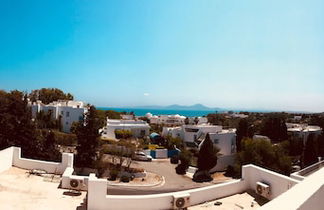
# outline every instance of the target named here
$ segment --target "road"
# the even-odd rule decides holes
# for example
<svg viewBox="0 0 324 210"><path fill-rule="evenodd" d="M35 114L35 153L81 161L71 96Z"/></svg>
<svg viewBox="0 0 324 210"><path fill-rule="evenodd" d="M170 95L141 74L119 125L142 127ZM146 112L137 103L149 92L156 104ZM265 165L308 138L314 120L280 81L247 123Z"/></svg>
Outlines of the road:
<svg viewBox="0 0 324 210"><path fill-rule="evenodd" d="M154 173L163 176L165 179L165 183L163 186L147 187L136 187L114 186L109 186L107 192L108 194L113 195L133 195L154 194L172 192L181 190L185 190L195 188L212 185L214 183L196 183L192 181L189 177L182 175L176 174L175 169L176 165L171 164L169 160L158 160L150 162L143 162L135 161L132 163L132 167L144 168L146 171Z"/></svg>

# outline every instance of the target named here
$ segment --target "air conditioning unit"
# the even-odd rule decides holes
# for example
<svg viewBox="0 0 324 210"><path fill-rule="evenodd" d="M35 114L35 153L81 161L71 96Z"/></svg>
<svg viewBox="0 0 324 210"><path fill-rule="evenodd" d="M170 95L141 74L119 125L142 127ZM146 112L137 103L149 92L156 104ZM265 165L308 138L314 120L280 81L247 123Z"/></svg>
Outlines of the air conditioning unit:
<svg viewBox="0 0 324 210"><path fill-rule="evenodd" d="M265 198L270 199L270 186L267 184L260 182L256 182L256 193L260 195Z"/></svg>
<svg viewBox="0 0 324 210"><path fill-rule="evenodd" d="M70 182L70 187L73 189L78 190L82 190L83 186L84 188L84 184L83 180L71 179Z"/></svg>
<svg viewBox="0 0 324 210"><path fill-rule="evenodd" d="M189 207L190 203L190 194L188 193L184 193L186 194L177 194L173 195L173 208L176 209L183 209Z"/></svg>

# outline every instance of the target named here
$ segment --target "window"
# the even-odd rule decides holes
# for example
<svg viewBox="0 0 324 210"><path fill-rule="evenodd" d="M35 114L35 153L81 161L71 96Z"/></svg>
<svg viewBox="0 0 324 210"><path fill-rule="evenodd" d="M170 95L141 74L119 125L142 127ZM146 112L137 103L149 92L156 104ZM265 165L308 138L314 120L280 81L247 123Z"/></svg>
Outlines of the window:
<svg viewBox="0 0 324 210"><path fill-rule="evenodd" d="M140 136L143 137L145 136L145 130L141 130L140 132Z"/></svg>
<svg viewBox="0 0 324 210"><path fill-rule="evenodd" d="M185 131L188 132L198 132L199 130L200 129L190 128L185 128Z"/></svg>
<svg viewBox="0 0 324 210"><path fill-rule="evenodd" d="M69 112L66 112L66 117L69 117Z"/></svg>
<svg viewBox="0 0 324 210"><path fill-rule="evenodd" d="M61 115L63 116L64 115L64 111L61 111Z"/></svg>
<svg viewBox="0 0 324 210"><path fill-rule="evenodd" d="M231 152L232 154L235 153L236 147L236 139L237 138L233 137L231 143Z"/></svg>
<svg viewBox="0 0 324 210"><path fill-rule="evenodd" d="M214 144L218 144L219 143L219 139L214 139Z"/></svg>

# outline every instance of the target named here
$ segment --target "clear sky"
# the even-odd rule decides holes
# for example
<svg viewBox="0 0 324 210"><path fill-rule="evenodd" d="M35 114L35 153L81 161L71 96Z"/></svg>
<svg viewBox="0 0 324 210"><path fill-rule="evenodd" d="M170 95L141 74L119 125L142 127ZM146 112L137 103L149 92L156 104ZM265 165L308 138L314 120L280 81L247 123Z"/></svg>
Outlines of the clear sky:
<svg viewBox="0 0 324 210"><path fill-rule="evenodd" d="M100 106L166 105L173 104L188 105L198 103L213 107L233 108L314 111L324 111L324 1L302 0L235 0L153 0L121 0L117 1L101 0L72 0L66 1L28 0L24 1L8 0L0 0L0 89L9 90L16 89L28 91L43 87L56 87L72 93L78 99Z"/></svg>

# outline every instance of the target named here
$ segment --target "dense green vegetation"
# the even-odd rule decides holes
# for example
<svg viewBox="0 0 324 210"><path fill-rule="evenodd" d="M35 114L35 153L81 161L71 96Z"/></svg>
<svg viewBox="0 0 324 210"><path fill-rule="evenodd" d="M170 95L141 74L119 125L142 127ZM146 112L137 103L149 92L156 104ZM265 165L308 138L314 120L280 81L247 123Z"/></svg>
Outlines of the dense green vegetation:
<svg viewBox="0 0 324 210"><path fill-rule="evenodd" d="M267 141L260 139L254 140L249 138L245 138L242 142L242 147L241 151L237 153L237 171L240 172L241 166L247 164L254 164L284 174L289 175L291 170L291 160L289 156L288 157L288 152L282 144L276 144L274 145Z"/></svg>
<svg viewBox="0 0 324 210"><path fill-rule="evenodd" d="M37 123L32 120L30 107L28 105L27 95L22 92L14 90L10 92L0 91L0 150L10 146L17 146L22 148L22 153L24 157L51 160L59 160L60 156L57 148L55 142L55 135L51 131L47 130L43 130L37 129Z"/></svg>
<svg viewBox="0 0 324 210"><path fill-rule="evenodd" d="M43 104L48 104L54 101L61 100L72 100L74 99L73 95L69 93L65 93L61 90L56 88L43 88L41 89L33 90L28 96L31 101L34 102L38 100L41 100Z"/></svg>

